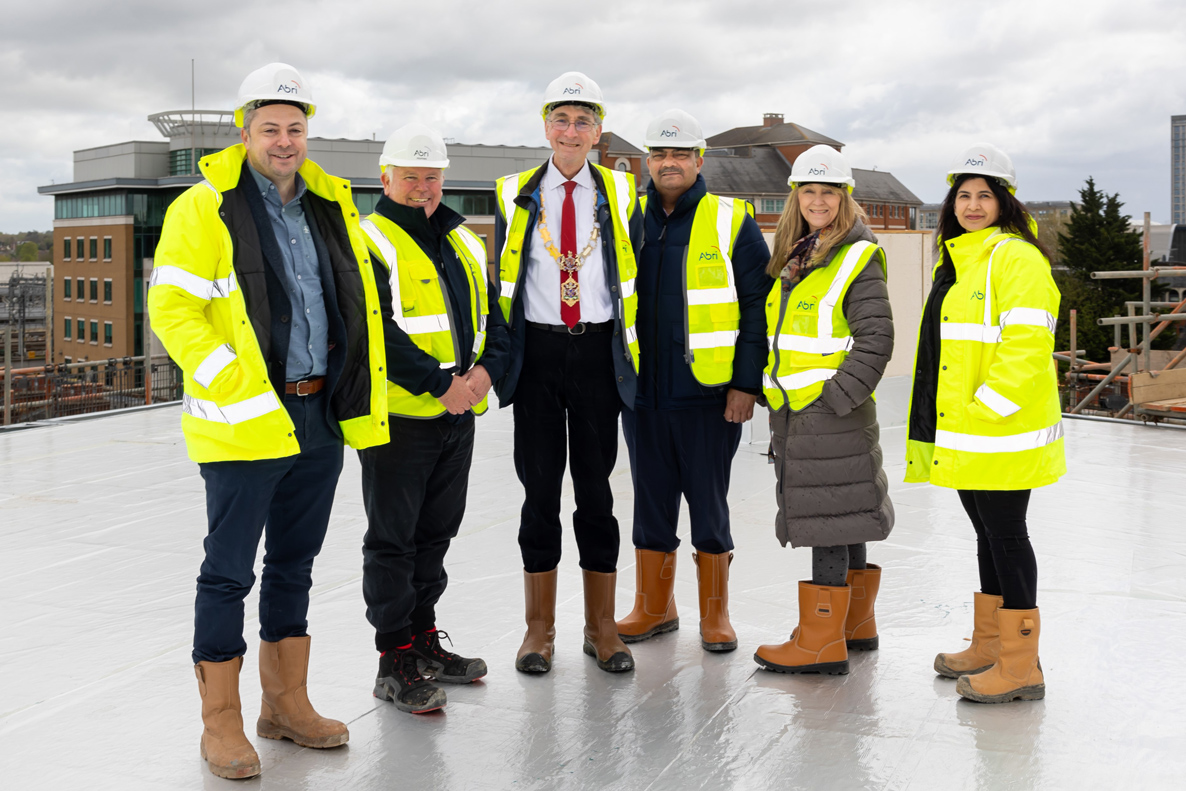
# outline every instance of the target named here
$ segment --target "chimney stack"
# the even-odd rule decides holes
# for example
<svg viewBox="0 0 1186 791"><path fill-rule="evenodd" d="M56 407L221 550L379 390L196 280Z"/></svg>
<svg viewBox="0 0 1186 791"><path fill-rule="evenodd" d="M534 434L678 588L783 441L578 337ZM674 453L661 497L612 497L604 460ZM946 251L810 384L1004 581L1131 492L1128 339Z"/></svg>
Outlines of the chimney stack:
<svg viewBox="0 0 1186 791"><path fill-rule="evenodd" d="M767 128L783 124L784 122L784 116L780 113L764 113L763 118L763 128Z"/></svg>

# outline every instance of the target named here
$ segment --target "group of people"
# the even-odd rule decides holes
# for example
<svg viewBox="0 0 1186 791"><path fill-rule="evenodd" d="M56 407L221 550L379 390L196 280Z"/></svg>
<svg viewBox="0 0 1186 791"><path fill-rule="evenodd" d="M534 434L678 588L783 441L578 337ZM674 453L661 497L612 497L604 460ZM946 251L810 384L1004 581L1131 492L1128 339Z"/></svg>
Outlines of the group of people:
<svg viewBox="0 0 1186 791"><path fill-rule="evenodd" d="M812 547L812 580L799 582L799 623L786 643L758 647L754 660L765 669L789 673L848 673L848 651L879 647L874 607L883 569L866 560L866 543L886 538L895 523L879 441L874 393L892 353L893 335L885 257L853 196L853 174L839 151L818 145L796 158L771 253L747 201L711 194L700 173L705 145L697 120L679 109L662 113L646 128L648 187L640 198L633 175L589 162L606 111L599 86L585 75L569 71L549 84L540 109L552 156L542 166L497 180L493 273L482 241L442 199L448 149L436 131L414 122L391 134L378 163L384 192L371 215L359 218L348 183L306 159L308 121L316 109L308 83L293 67L275 62L250 74L240 88L235 117L243 142L200 160L202 180L170 205L152 269L149 307L153 328L185 374L182 429L206 486L208 529L197 587L193 657L202 704L201 754L215 775L247 778L261 772L259 757L244 733L238 681L244 654L244 607L260 538L265 546L260 595L260 736L325 749L348 741L346 725L318 715L306 693L310 573L325 536L346 444L359 452L367 527L363 542L363 594L380 661L373 694L415 714L445 706L442 684L471 682L487 674L486 663L448 650L434 610L447 584L444 558L464 516L475 429L491 388L514 415L514 464L524 492L518 537L523 563L526 629L515 669L541 675L553 666L563 472L571 465L576 508L572 518L584 588L584 651L606 672L633 670L632 644L679 628L674 589L681 498L688 503L698 582L700 643L707 652L737 649L727 601L732 542L727 498L732 460L757 403L769 408L777 486L776 536L785 545ZM935 669L972 701L1042 698L1035 560L1025 527L1029 490L1054 481L1066 470L1051 350L1059 297L1006 155L985 143L960 156L943 206L933 287L923 312L909 417L907 478L956 489L977 533L980 576L970 648L935 658ZM635 601L625 618L614 615L620 537L609 479L617 458L619 418L628 448L634 489Z"/></svg>

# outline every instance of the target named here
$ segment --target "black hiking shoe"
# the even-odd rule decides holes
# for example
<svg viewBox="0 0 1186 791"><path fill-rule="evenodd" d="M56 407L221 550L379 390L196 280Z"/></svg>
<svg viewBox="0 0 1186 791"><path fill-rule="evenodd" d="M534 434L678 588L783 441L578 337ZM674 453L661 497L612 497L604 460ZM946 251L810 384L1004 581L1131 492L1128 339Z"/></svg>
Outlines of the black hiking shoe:
<svg viewBox="0 0 1186 791"><path fill-rule="evenodd" d="M452 643L447 633L441 630L433 629L414 635L412 645L419 657L419 671L438 682L461 684L469 683L486 675L488 670L486 664L481 658L466 658L445 650L441 644L442 637Z"/></svg>
<svg viewBox="0 0 1186 791"><path fill-rule="evenodd" d="M378 698L391 701L401 710L412 713L425 713L443 708L447 701L445 692L422 676L418 667L418 656L413 647L402 650L388 650L381 655L379 669L373 694Z"/></svg>

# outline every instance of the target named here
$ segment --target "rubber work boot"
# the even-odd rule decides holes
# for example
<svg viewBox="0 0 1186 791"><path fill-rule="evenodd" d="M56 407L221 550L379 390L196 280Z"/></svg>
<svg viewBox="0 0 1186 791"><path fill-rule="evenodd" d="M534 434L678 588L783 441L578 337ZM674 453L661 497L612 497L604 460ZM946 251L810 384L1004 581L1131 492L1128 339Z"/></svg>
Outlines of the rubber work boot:
<svg viewBox="0 0 1186 791"><path fill-rule="evenodd" d="M624 643L638 642L657 635L677 630L679 625L674 596L676 554L642 549L636 549L636 591L634 608L624 619L617 622L618 635Z"/></svg>
<svg viewBox="0 0 1186 791"><path fill-rule="evenodd" d="M874 564L867 564L866 569L848 569L846 581L851 590L851 601L845 625L845 637L848 650L876 650L879 646L879 638L876 624L874 608L880 585L881 567Z"/></svg>
<svg viewBox="0 0 1186 791"><path fill-rule="evenodd" d="M259 663L262 694L261 712L257 724L257 735L271 739L288 739L303 747L318 748L336 747L348 743L349 733L345 723L320 716L311 705L307 693L307 673L311 639L308 635L286 638L278 642L261 641Z"/></svg>
<svg viewBox="0 0 1186 791"><path fill-rule="evenodd" d="M418 714L439 710L447 705L447 697L444 691L423 677L419 670L418 663L422 658L409 645L402 649L392 649L381 653L379 669L373 694L377 698L390 701L401 711Z"/></svg>
<svg viewBox="0 0 1186 791"><path fill-rule="evenodd" d="M799 624L792 634L789 641L780 645L761 645L754 656L755 661L765 669L785 673L821 673L835 675L849 673L848 655L844 635L844 626L850 599L850 590L847 586L835 587L814 585L807 581L799 581Z"/></svg>
<svg viewBox="0 0 1186 791"><path fill-rule="evenodd" d="M700 630L702 647L709 652L727 652L737 649L737 636L729 621L728 604L728 585L729 569L733 556L732 552L716 554L698 552L692 554L696 563L699 594Z"/></svg>
<svg viewBox="0 0 1186 791"><path fill-rule="evenodd" d="M545 673L550 671L555 639L555 610L557 583L557 569L544 572L532 573L524 571L526 634L517 655L515 666L518 671L528 673Z"/></svg>
<svg viewBox="0 0 1186 791"><path fill-rule="evenodd" d="M441 644L441 638L452 641L446 632L434 628L415 635L413 639L413 649L419 655L418 666L421 673L440 683L467 684L487 675L487 664L481 658L466 658L445 650Z"/></svg>
<svg viewBox="0 0 1186 791"><path fill-rule="evenodd" d="M1045 694L1044 678L1039 659L1040 618L1038 609L1024 610L1011 610L1002 608L996 611L1000 632L1000 646L999 657L994 665L980 674L961 676L957 682L957 692L966 699L981 703L1002 703L1014 700L1041 700Z"/></svg>
<svg viewBox="0 0 1186 791"><path fill-rule="evenodd" d="M238 685L242 656L225 662L200 662L194 666L202 702L202 716L204 728L200 744L200 756L206 760L210 771L218 777L237 779L252 777L261 774L260 758L244 734Z"/></svg>
<svg viewBox="0 0 1186 791"><path fill-rule="evenodd" d="M974 592L974 626L970 646L963 651L955 653L940 653L935 658L934 669L937 674L948 678L957 679L961 676L978 674L987 670L996 662L1000 647L997 611L1003 604L1004 597Z"/></svg>
<svg viewBox="0 0 1186 791"><path fill-rule="evenodd" d="M634 661L630 650L619 637L616 623L613 618L615 599L616 572L600 573L582 569L584 593L585 624L583 649L586 654L595 658L600 669L610 672L630 671L634 669Z"/></svg>

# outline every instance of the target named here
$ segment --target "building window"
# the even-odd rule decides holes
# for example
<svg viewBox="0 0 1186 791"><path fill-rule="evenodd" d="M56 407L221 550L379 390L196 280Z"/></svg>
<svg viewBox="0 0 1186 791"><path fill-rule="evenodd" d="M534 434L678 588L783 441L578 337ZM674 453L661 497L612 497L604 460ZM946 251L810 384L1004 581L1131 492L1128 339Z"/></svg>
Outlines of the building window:
<svg viewBox="0 0 1186 791"><path fill-rule="evenodd" d="M99 292L98 279L93 277L90 281L90 302L97 302Z"/></svg>
<svg viewBox="0 0 1186 791"><path fill-rule="evenodd" d="M76 292L76 296L79 301L85 300L85 280L82 278L78 278Z"/></svg>
<svg viewBox="0 0 1186 791"><path fill-rule="evenodd" d="M97 344L98 340L98 320L90 320L90 342L93 344Z"/></svg>
<svg viewBox="0 0 1186 791"><path fill-rule="evenodd" d="M64 356L64 363L68 365L72 363L72 357L70 356Z"/></svg>
<svg viewBox="0 0 1186 791"><path fill-rule="evenodd" d="M66 300L70 300L72 297L72 280L69 278L65 278L63 282L63 298Z"/></svg>
<svg viewBox="0 0 1186 791"><path fill-rule="evenodd" d="M105 279L103 283L103 301L109 305L112 301L112 279Z"/></svg>
<svg viewBox="0 0 1186 791"><path fill-rule="evenodd" d="M85 342L85 319L77 319L76 324L77 333L75 338L79 342Z"/></svg>
<svg viewBox="0 0 1186 791"><path fill-rule="evenodd" d="M70 237L65 237L63 241L64 241L63 250L63 260L71 260L72 246Z"/></svg>
<svg viewBox="0 0 1186 791"><path fill-rule="evenodd" d="M65 340L72 340L72 319L69 317L65 317L64 322L64 336L63 336Z"/></svg>
<svg viewBox="0 0 1186 791"><path fill-rule="evenodd" d="M89 240L89 256L90 260L97 260L98 256L98 241L97 237L91 237Z"/></svg>
<svg viewBox="0 0 1186 791"><path fill-rule="evenodd" d="M110 261L112 257L112 237L104 237L103 244L103 256L104 260Z"/></svg>
<svg viewBox="0 0 1186 791"><path fill-rule="evenodd" d="M104 344L107 346L113 346L113 322L104 322Z"/></svg>
<svg viewBox="0 0 1186 791"><path fill-rule="evenodd" d="M761 213L768 214L781 214L785 207L785 199L774 199L764 198L760 200L761 206Z"/></svg>
<svg viewBox="0 0 1186 791"><path fill-rule="evenodd" d="M78 237L76 240L75 250L76 250L75 258L79 260L84 260L84 238Z"/></svg>

